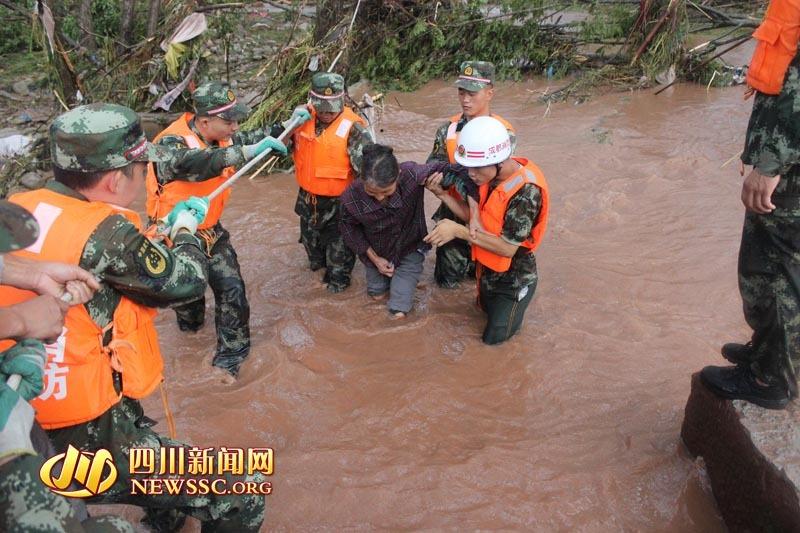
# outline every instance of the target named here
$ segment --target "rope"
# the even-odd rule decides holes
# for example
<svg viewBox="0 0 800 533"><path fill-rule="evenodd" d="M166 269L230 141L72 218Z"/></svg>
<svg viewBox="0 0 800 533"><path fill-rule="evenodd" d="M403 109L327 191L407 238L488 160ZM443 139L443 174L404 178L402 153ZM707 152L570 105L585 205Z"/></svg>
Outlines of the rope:
<svg viewBox="0 0 800 533"><path fill-rule="evenodd" d="M165 383L163 380L160 385L160 391L170 437L174 440L177 440L176 428L174 418L170 409L166 389Z"/></svg>

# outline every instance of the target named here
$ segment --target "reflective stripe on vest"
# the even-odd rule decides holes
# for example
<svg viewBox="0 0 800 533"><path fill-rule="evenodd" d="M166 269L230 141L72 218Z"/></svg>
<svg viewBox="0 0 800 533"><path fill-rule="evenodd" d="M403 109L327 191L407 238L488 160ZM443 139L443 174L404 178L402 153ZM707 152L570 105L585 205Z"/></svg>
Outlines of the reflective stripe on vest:
<svg viewBox="0 0 800 533"><path fill-rule="evenodd" d="M355 122L365 126L366 122L349 108L345 106L342 112L318 137L315 132L316 112L312 109L311 118L298 128L293 135L295 146L293 153L295 165L295 173L298 184L303 190L316 195L335 197L341 195L356 175L351 166L347 146L350 132Z"/></svg>
<svg viewBox="0 0 800 533"><path fill-rule="evenodd" d="M450 123L447 130L446 142L446 146L448 158L451 164L455 163L455 156L457 145L457 138L458 134L457 130L457 126L462 117L462 114L458 114L450 117ZM510 133L514 133L514 129L510 123L498 115L491 114L490 116L501 122ZM451 196L460 201L464 201L462 197L457 191L455 187L450 187L447 192Z"/></svg>
<svg viewBox="0 0 800 533"><path fill-rule="evenodd" d="M48 358L44 374L44 388L42 394L30 403L36 410L37 421L46 429L67 427L94 419L118 402L121 396L114 388L113 372L115 368L122 373L123 395L139 399L149 394L162 380L163 363L158 346L156 331L152 321L155 310L141 306L123 296L114 313L111 325L113 341L105 348L102 343L104 332L91 318L84 305L71 306L67 313L62 333L54 343L46 346ZM79 200L45 189L13 195L10 200L35 213L58 213L42 231L37 247L18 251L12 254L36 260L61 262L78 265L86 243L101 222L115 213L122 214L138 227L139 221L137 213L104 203ZM34 293L0 285L0 300L6 306L36 297ZM13 345L14 341L0 341L0 351Z"/></svg>
<svg viewBox="0 0 800 533"><path fill-rule="evenodd" d="M146 212L151 219L160 219L167 215L177 203L192 196L207 196L216 189L236 171L233 167L226 167L219 176L199 182L192 182L175 180L161 186L157 180L153 163L149 163L146 181ZM181 136L189 149L205 149L208 145L189 127L189 123L194 116L190 113L185 113L179 118L154 138L154 143L167 135ZM220 218L231 193L230 187L211 201L205 220L197 228L206 229L215 226ZM219 147L223 148L231 146L231 140L219 141Z"/></svg>
<svg viewBox="0 0 800 533"><path fill-rule="evenodd" d="M746 79L749 86L765 94L777 95L781 91L788 68L797 52L797 46L800 39L800 0L771 0L763 22L752 35L757 41L756 47L748 68Z"/></svg>
<svg viewBox="0 0 800 533"><path fill-rule="evenodd" d="M480 185L480 216L482 225L489 234L501 237L505 216L509 201L525 184L530 183L535 185L540 189L542 201L540 211L534 224L529 238L520 245L529 249L532 253L540 244L546 229L549 213L549 190L543 174L537 166L524 158L512 157L522 166L518 170L489 193L489 184ZM486 249L473 244L472 249L472 258L486 267L498 272L506 272L510 267L512 258L499 255Z"/></svg>

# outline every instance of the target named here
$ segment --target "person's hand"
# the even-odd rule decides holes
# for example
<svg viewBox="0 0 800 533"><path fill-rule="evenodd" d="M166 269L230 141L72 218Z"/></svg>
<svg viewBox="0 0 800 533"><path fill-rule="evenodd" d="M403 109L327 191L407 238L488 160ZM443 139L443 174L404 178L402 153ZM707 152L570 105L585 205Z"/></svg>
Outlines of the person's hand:
<svg viewBox="0 0 800 533"><path fill-rule="evenodd" d="M0 378L4 381L10 376L14 374L20 375L22 379L17 389L18 394L26 400L30 400L38 396L43 388L43 374L47 356L44 345L39 340L31 339L23 339L14 346L4 352L0 364Z"/></svg>
<svg viewBox="0 0 800 533"><path fill-rule="evenodd" d="M441 184L444 177L442 172L437 172L430 175L425 183L425 187L430 191L438 198L447 193L446 191Z"/></svg>
<svg viewBox="0 0 800 533"><path fill-rule="evenodd" d="M25 453L35 454L30 438L30 433L34 419L34 409L15 391L3 381L0 384L0 459L5 459L9 457Z"/></svg>
<svg viewBox="0 0 800 533"><path fill-rule="evenodd" d="M283 155L287 155L288 151L286 146L279 140L270 136L268 136L257 143L243 146L243 150L246 158L251 159L269 149L270 149Z"/></svg>
<svg viewBox="0 0 800 533"><path fill-rule="evenodd" d="M86 303L93 295L95 291L100 289L100 285L96 278L89 272L77 266L63 263L34 261L12 256L6 256L2 282L4 284L14 286L18 288L31 290L41 295L47 295L62 299L66 293L70 294L70 301L73 305Z"/></svg>
<svg viewBox="0 0 800 533"><path fill-rule="evenodd" d="M70 305L78 305L85 304L93 298L95 290L88 285L88 284L81 281L70 281L66 283L65 292L60 298L60 300Z"/></svg>
<svg viewBox="0 0 800 533"><path fill-rule="evenodd" d="M743 183L741 195L742 202L748 210L761 214L766 214L771 212L775 209L775 205L771 201L771 197L780 180L780 176L771 177L763 176L755 167L745 179Z"/></svg>
<svg viewBox="0 0 800 533"><path fill-rule="evenodd" d="M205 197L190 196L187 200L179 201L166 217L166 221L169 226L173 226L179 214L183 212L190 212L196 219L198 224L203 222L206 216L209 206L209 200Z"/></svg>
<svg viewBox="0 0 800 533"><path fill-rule="evenodd" d="M455 238L459 237L463 238L462 233L467 230L465 227L452 220L444 219L438 222L436 226L424 239L425 242L437 246L441 246L449 242Z"/></svg>
<svg viewBox="0 0 800 533"><path fill-rule="evenodd" d="M371 258L372 262L380 273L388 277L392 277L394 273L395 267L391 262L384 258L379 256L374 256L376 257Z"/></svg>
<svg viewBox="0 0 800 533"><path fill-rule="evenodd" d="M20 303L3 308L6 312L10 312L10 319L16 322L17 326L13 328L15 331L14 338L32 338L48 342L56 339L61 335L64 322L64 317L70 306L67 302L49 295L42 295Z"/></svg>
<svg viewBox="0 0 800 533"><path fill-rule="evenodd" d="M173 242L180 231L186 231L193 234L197 231L198 223L196 216L189 210L184 210L177 213L173 223L169 226L169 237Z"/></svg>
<svg viewBox="0 0 800 533"><path fill-rule="evenodd" d="M301 125L311 119L311 114L305 106L299 106L294 109L292 114L288 122L293 122L291 121L297 120L297 124Z"/></svg>

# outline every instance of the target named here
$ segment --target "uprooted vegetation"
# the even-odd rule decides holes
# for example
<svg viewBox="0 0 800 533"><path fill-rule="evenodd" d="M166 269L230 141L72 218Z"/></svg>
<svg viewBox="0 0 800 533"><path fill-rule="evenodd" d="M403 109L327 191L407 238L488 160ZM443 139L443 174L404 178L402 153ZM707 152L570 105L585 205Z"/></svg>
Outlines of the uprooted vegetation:
<svg viewBox="0 0 800 533"><path fill-rule="evenodd" d="M498 79L517 79L529 75L546 76L555 88L541 95L544 102L586 98L598 90L639 88L686 80L715 85L729 85L739 73L716 56L746 41L759 22L764 2L709 0L699 4L691 0L450 0L432 2L417 0L283 0L248 2L164 0L21 0L0 0L0 11L7 23L0 30L0 53L37 58L44 95L48 97L52 115L82 102L113 101L147 112L156 109L173 112L189 109L188 94L195 82L214 77L229 81L255 109L245 128L263 125L285 118L287 110L305 100L312 72L331 69L344 74L349 84L365 78L377 89L413 90L433 78L453 76L462 60L479 59L496 63ZM17 174L30 165L5 165ZM48 154L40 153L32 161L43 161ZM14 67L3 67L7 78Z"/></svg>

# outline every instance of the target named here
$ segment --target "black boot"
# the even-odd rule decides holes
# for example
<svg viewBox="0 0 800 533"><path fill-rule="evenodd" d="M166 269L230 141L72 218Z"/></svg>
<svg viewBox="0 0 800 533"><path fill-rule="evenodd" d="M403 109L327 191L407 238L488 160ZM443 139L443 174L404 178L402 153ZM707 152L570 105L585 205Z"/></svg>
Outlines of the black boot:
<svg viewBox="0 0 800 533"><path fill-rule="evenodd" d="M789 402L789 395L783 386L775 385L762 385L758 383L755 376L747 366L723 367L709 366L702 369L701 378L706 387L719 396L728 399L741 399L768 409L784 409Z"/></svg>
<svg viewBox="0 0 800 533"><path fill-rule="evenodd" d="M736 365L745 365L752 362L752 343L748 342L747 344L735 343L727 343L722 347L721 352L722 356L727 360Z"/></svg>

